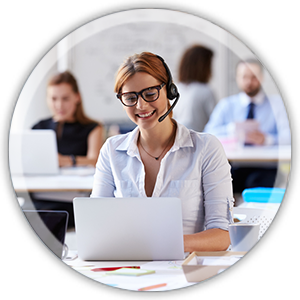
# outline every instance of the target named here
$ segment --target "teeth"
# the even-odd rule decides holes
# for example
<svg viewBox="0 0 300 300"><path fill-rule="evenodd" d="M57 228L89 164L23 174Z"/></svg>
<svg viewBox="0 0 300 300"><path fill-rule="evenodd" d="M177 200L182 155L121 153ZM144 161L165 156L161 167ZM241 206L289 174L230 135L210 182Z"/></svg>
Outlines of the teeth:
<svg viewBox="0 0 300 300"><path fill-rule="evenodd" d="M139 117L143 117L141 118L147 117L153 114L153 112L150 112L146 114L139 114Z"/></svg>

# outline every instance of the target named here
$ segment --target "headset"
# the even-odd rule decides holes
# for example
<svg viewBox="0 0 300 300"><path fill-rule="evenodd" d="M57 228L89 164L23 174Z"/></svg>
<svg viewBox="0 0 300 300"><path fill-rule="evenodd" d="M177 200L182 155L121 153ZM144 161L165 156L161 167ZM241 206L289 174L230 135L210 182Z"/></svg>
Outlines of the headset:
<svg viewBox="0 0 300 300"><path fill-rule="evenodd" d="M176 86L173 82L172 76L170 71L168 67L163 58L158 55L155 56L160 59L162 62L166 70L168 77L168 81L166 85L167 97L170 100L174 100L175 98L175 102L173 104L166 113L159 118L158 121L161 122L168 116L173 109L177 103L179 99L180 95Z"/></svg>

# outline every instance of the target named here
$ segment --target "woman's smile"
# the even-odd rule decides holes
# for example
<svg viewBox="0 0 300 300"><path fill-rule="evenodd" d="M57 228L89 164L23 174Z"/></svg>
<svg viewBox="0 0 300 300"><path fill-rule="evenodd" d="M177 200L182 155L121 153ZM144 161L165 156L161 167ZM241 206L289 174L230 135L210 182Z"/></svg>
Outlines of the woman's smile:
<svg viewBox="0 0 300 300"><path fill-rule="evenodd" d="M142 113L140 113L136 114L136 116L142 119L147 119L153 116L156 111L157 110L153 110L153 111Z"/></svg>

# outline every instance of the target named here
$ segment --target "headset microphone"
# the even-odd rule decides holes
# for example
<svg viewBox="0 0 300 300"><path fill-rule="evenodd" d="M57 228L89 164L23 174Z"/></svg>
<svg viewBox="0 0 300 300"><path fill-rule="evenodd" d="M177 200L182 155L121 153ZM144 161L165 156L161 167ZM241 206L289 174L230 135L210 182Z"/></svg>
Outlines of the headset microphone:
<svg viewBox="0 0 300 300"><path fill-rule="evenodd" d="M177 102L178 101L180 96L179 93L178 93L174 103L173 104L166 113L159 118L158 121L161 122L168 116L175 106Z"/></svg>
<svg viewBox="0 0 300 300"><path fill-rule="evenodd" d="M174 100L175 98L175 102L173 104L166 113L159 118L158 121L161 122L168 116L175 106L178 101L180 96L178 92L178 90L176 86L173 82L171 73L163 58L157 55L156 55L162 62L166 70L168 77L168 81L166 85L167 97L170 100Z"/></svg>

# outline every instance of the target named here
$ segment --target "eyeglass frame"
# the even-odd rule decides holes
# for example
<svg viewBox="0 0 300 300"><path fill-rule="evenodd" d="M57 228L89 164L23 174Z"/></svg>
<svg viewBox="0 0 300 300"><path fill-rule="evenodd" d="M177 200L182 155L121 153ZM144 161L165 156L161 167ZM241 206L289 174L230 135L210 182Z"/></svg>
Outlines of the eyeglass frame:
<svg viewBox="0 0 300 300"><path fill-rule="evenodd" d="M115 96L120 100L123 105L127 107L131 107L135 106L138 102L139 94L142 97L145 102L152 102L156 101L159 98L160 94L160 90L167 84L163 83L160 85L149 87L144 89L139 92L132 92L120 93ZM158 97L154 100L146 100L143 96L143 92L149 89L151 89L154 88L158 90ZM121 100L122 95L126 95L124 94L135 94L137 98L135 104L131 105L127 105Z"/></svg>

